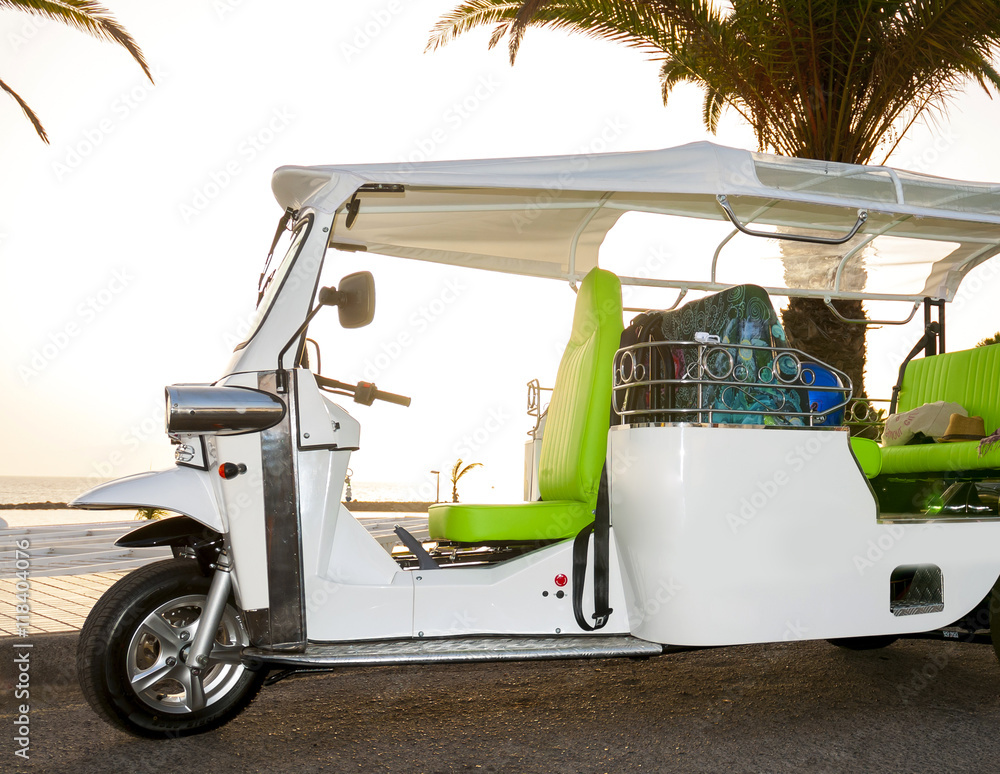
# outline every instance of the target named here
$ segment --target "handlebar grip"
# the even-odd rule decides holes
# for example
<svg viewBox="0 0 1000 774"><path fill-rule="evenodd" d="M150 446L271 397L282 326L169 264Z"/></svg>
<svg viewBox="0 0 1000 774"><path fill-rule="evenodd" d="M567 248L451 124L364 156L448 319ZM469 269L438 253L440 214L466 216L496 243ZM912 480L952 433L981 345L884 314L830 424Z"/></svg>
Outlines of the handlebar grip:
<svg viewBox="0 0 1000 774"><path fill-rule="evenodd" d="M373 383L360 382L355 386L315 374L314 377L320 386L343 391L354 396L355 401L370 406L374 400L381 400L406 407L410 405L412 398L378 390Z"/></svg>
<svg viewBox="0 0 1000 774"><path fill-rule="evenodd" d="M412 398L378 390L375 390L374 394L374 398L380 400L392 403L406 407L409 407L411 403L411 399Z"/></svg>

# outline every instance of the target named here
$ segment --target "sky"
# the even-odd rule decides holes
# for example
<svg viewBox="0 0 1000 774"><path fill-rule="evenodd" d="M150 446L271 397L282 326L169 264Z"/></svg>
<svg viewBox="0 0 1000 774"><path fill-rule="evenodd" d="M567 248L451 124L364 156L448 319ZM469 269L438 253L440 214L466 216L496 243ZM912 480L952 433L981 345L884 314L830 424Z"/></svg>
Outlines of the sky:
<svg viewBox="0 0 1000 774"><path fill-rule="evenodd" d="M287 0L279 5L258 0L181 0L167 6L134 0L108 0L111 11L141 45L157 81L152 85L123 49L68 28L0 10L0 75L42 117L52 144L42 144L13 101L0 95L0 416L5 442L0 449L0 475L116 477L172 465L172 450L163 431L163 386L217 380L254 309L258 276L281 212L270 191L271 172L282 164L339 164L650 150L704 139L754 150L754 134L731 110L714 137L701 124L701 95L694 87L679 87L666 108L660 100L656 63L620 46L542 30L529 30L514 68L503 47L489 51L487 29L471 33L437 52L424 53L429 30L456 0L357 0L347 3ZM435 470L447 471L457 458L485 463L461 482L463 499L519 500L524 445L531 422L525 414L525 383L534 377L551 386L570 327L574 295L564 283L488 274L370 255L330 253L322 281L331 285L351 271L370 269L377 285L376 322L361 331L341 331L331 311L310 329L322 346L323 374L346 381L371 380L386 390L413 396L412 407L344 405L362 424L362 449L351 458L356 482L397 482L402 496L432 499ZM1000 154L994 153L1000 106L977 90L961 95L948 115L915 127L888 162L895 167L960 179L1000 181ZM1000 329L996 304L1000 268L976 270L948 320L948 349L963 349ZM869 394L887 396L900 360L920 333L913 325L876 330L870 336ZM674 249L666 234L659 244L645 244L629 259L633 266L655 264L657 251ZM872 317L900 317L899 309L873 307Z"/></svg>

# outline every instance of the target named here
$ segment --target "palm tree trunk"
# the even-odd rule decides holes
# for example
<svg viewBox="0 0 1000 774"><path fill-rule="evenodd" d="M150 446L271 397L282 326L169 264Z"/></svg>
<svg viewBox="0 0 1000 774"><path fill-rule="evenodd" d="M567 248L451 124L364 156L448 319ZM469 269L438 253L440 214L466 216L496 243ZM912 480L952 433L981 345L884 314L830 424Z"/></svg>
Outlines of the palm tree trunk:
<svg viewBox="0 0 1000 774"><path fill-rule="evenodd" d="M844 323L835 318L822 300L810 298L792 298L782 314L783 323L789 344L846 373L852 382L854 398L865 395L863 378L866 362L865 325ZM859 319L865 315L862 301L841 301L833 302L841 315L849 319Z"/></svg>
<svg viewBox="0 0 1000 774"><path fill-rule="evenodd" d="M866 361L866 326L858 323L844 323L837 319L820 298L791 298L787 307L782 313L782 319L789 344L845 372L852 382L854 398L865 395L863 379ZM787 287L823 289L832 287L841 258L859 243L862 237L856 237L844 245L830 246L788 241L780 243ZM840 288L849 291L864 290L867 278L864 261L864 249L845 265ZM833 303L840 314L846 319L863 319L865 315L862 301L838 300ZM799 233L828 236L829 232L795 230Z"/></svg>

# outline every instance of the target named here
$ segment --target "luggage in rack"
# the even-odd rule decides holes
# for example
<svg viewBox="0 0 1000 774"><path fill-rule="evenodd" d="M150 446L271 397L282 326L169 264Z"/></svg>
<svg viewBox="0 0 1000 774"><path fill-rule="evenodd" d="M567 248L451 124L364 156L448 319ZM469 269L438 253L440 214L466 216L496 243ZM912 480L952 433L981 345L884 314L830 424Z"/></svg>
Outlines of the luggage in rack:
<svg viewBox="0 0 1000 774"><path fill-rule="evenodd" d="M635 318L622 334L621 347L639 346L619 351L615 362L616 394L615 398L616 422L707 422L729 424L804 425L804 417L790 415L808 410L800 378L801 364L796 356L780 351L788 346L782 327L766 291L756 285L740 285L689 303L674 311L646 311Z"/></svg>

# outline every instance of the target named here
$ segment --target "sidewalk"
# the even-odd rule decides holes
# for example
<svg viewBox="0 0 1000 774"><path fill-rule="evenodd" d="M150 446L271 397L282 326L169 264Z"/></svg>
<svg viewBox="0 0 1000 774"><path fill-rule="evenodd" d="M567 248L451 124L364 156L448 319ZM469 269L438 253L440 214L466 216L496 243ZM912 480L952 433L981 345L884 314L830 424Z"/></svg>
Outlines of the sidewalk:
<svg viewBox="0 0 1000 774"><path fill-rule="evenodd" d="M124 549L114 546L114 540L137 525L133 521L82 525L50 526L0 529L0 637L18 636L18 593L17 562L20 554L16 549L16 540L27 538L30 544L28 577L30 613L27 635L74 632L80 629L93 606L108 588L138 566L171 556L168 548ZM403 525L418 539L427 539L427 515L372 513L359 515L359 520L388 552L399 542L392 528L397 524Z"/></svg>
<svg viewBox="0 0 1000 774"><path fill-rule="evenodd" d="M127 571L31 578L30 603L31 609L28 628L28 635L73 632L82 628L86 617L100 596L120 578L126 575ZM15 636L17 632L15 579L0 579L0 637Z"/></svg>

